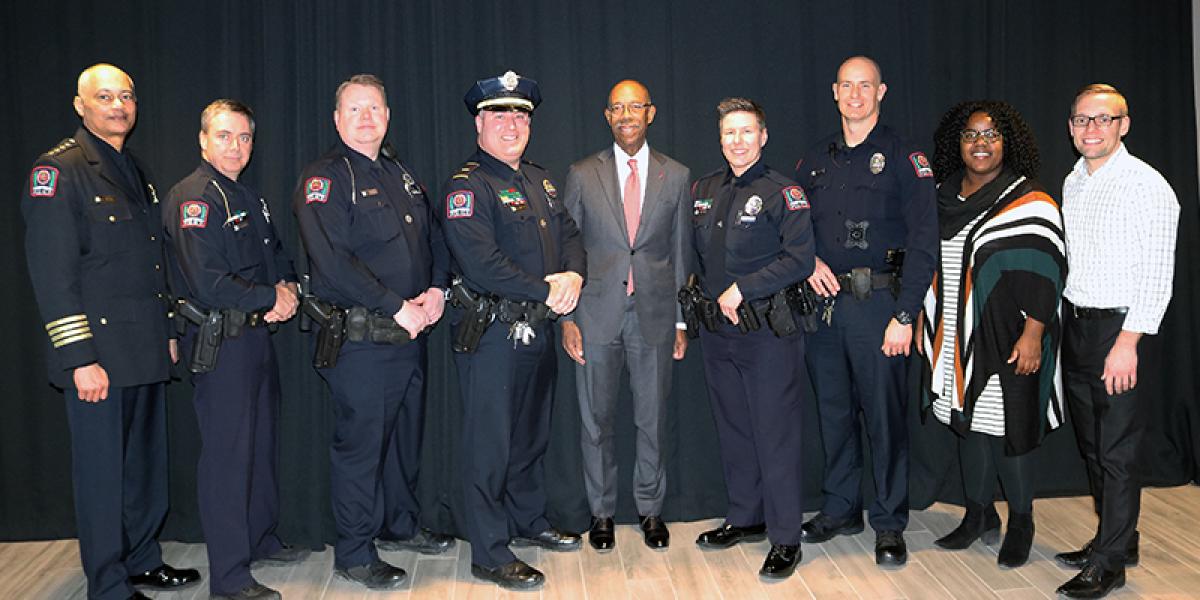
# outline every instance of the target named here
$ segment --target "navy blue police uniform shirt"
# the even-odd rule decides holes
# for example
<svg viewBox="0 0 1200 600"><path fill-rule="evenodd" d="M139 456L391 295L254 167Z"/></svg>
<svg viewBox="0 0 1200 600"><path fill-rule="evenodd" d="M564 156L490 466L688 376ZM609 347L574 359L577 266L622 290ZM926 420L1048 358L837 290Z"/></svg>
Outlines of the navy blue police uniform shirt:
<svg viewBox="0 0 1200 600"><path fill-rule="evenodd" d="M549 284L542 279L548 274L573 270L586 280L585 256L581 235L562 203L548 172L533 163L522 161L517 171L478 148L470 158L445 184L446 193L439 214L445 225L445 237L454 259L455 272L461 274L469 289L518 301L545 301L549 293Z"/></svg>
<svg viewBox="0 0 1200 600"><path fill-rule="evenodd" d="M33 288L48 337L48 369L51 382L60 388L73 387L73 369L93 363L101 363L114 387L126 387L164 381L169 377L169 299L165 276L160 210L157 194L140 164L127 152L119 152L81 126L75 134L36 159L22 194L21 205L26 225L26 254Z"/></svg>
<svg viewBox="0 0 1200 600"><path fill-rule="evenodd" d="M892 270L886 262L887 249L905 248L906 254L902 268L903 278L895 309L915 316L920 309L923 296L930 285L940 252L933 171L925 154L883 125L877 125L863 142L854 148L845 147L841 131L814 145L796 165L796 178L809 193L816 238L816 253L837 276L857 267L870 267L874 273Z"/></svg>
<svg viewBox="0 0 1200 600"><path fill-rule="evenodd" d="M339 142L330 152L305 168L293 200L301 235L308 257L314 295L344 308L363 306L382 315L392 316L398 312L405 300L416 297L431 287L448 288L448 258L439 226L433 218L427 193L409 169L399 161L380 154L375 161Z"/></svg>
<svg viewBox="0 0 1200 600"><path fill-rule="evenodd" d="M231 308L246 312L273 308L276 297L274 285L281 280L295 282L296 277L291 261L284 251L273 224L267 202L251 188L222 174L205 160L198 167L169 191L163 212L163 226L168 239L167 252L171 258L173 290L177 296L187 298L203 310Z"/></svg>
<svg viewBox="0 0 1200 600"><path fill-rule="evenodd" d="M809 202L803 189L794 182L767 166L760 160L738 177L727 167L709 174L696 181L692 190L694 242L699 261L701 281L706 294L714 300L736 281L744 299L751 300L767 297L787 286L808 278L814 267L813 236ZM725 229L724 248L716 248L712 238L719 227ZM717 253L724 253L723 267Z"/></svg>

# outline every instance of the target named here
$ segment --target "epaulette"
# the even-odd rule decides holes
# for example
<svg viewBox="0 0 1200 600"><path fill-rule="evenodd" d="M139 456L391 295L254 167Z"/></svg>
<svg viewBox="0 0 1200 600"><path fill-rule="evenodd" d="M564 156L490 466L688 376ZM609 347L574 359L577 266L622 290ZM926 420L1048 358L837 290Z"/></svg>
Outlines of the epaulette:
<svg viewBox="0 0 1200 600"><path fill-rule="evenodd" d="M78 142L73 138L66 138L44 154L51 157L56 156L68 150L78 146Z"/></svg>
<svg viewBox="0 0 1200 600"><path fill-rule="evenodd" d="M794 186L798 184L790 178L773 169L769 169L765 172L764 176L774 182L783 186Z"/></svg>
<svg viewBox="0 0 1200 600"><path fill-rule="evenodd" d="M467 179L470 175L479 165L479 163L474 161L467 161L450 179Z"/></svg>

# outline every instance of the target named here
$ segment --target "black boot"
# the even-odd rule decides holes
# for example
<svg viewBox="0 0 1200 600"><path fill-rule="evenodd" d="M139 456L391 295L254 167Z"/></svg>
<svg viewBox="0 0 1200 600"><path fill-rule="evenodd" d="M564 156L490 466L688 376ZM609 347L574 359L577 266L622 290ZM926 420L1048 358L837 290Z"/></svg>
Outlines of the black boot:
<svg viewBox="0 0 1200 600"><path fill-rule="evenodd" d="M1000 549L997 562L1001 567L1014 568L1021 566L1027 562L1034 536L1034 522L1031 512L1023 514L1010 511L1005 537Z"/></svg>
<svg viewBox="0 0 1200 600"><path fill-rule="evenodd" d="M946 550L960 550L968 548L975 540L981 538L986 545L994 545L999 539L1000 519L992 503L985 506L967 499L966 504L966 512L962 521L957 528L947 535L934 541L936 545Z"/></svg>

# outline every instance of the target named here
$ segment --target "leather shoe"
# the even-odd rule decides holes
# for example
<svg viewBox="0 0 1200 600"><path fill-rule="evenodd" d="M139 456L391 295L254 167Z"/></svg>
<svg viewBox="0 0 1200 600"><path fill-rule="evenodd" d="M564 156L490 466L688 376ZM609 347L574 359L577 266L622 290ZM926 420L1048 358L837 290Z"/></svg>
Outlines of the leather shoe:
<svg viewBox="0 0 1200 600"><path fill-rule="evenodd" d="M759 576L776 579L788 578L794 571L801 559L801 549L799 544L793 545L785 545L773 544L759 572Z"/></svg>
<svg viewBox="0 0 1200 600"><path fill-rule="evenodd" d="M560 531L553 527L551 527L531 537L517 537L513 539L513 545L520 546L534 546L553 551L571 551L578 550L581 546L581 536Z"/></svg>
<svg viewBox="0 0 1200 600"><path fill-rule="evenodd" d="M885 567L898 567L904 565L907 559L906 544L901 531L881 531L877 534L875 546L875 557L877 565Z"/></svg>
<svg viewBox="0 0 1200 600"><path fill-rule="evenodd" d="M832 517L823 513L819 514L801 526L801 541L805 543L821 543L829 540L838 535L858 534L864 530L864 524L860 513L855 516L840 518Z"/></svg>
<svg viewBox="0 0 1200 600"><path fill-rule="evenodd" d="M311 553L310 549L306 548L290 546L285 544L278 550L268 556L252 561L251 567L272 566L286 566L295 563L304 561Z"/></svg>
<svg viewBox="0 0 1200 600"><path fill-rule="evenodd" d="M1125 586L1125 574L1124 569L1117 571L1109 571L1094 563L1090 563L1083 568L1081 572L1058 588L1056 593L1072 598L1102 598L1113 590Z"/></svg>
<svg viewBox="0 0 1200 600"><path fill-rule="evenodd" d="M1055 554L1055 559L1058 564L1066 568L1081 569L1089 563L1091 558L1091 552L1095 539L1089 541L1079 550ZM1136 566L1139 562L1139 532L1135 531L1126 552L1124 566L1129 567Z"/></svg>
<svg viewBox="0 0 1200 600"><path fill-rule="evenodd" d="M640 525L644 535L644 543L649 547L653 549L666 549L669 545L669 531L662 519L657 516L649 516L645 517L639 517Z"/></svg>
<svg viewBox="0 0 1200 600"><path fill-rule="evenodd" d="M591 525L588 532L588 540L591 547L600 552L606 552L612 550L615 544L614 520L610 517L601 518L593 516Z"/></svg>
<svg viewBox="0 0 1200 600"><path fill-rule="evenodd" d="M766 524L761 524L743 527L737 527L727 523L718 528L701 533L695 542L703 548L718 549L728 548L742 542L754 542L764 540L766 536Z"/></svg>
<svg viewBox="0 0 1200 600"><path fill-rule="evenodd" d="M1001 522L993 504L984 505L969 500L965 502L965 512L961 523L952 531L948 534L935 540L934 544L941 548L949 550L962 550L968 548L978 539L982 540L984 544L990 546L994 545L999 541Z"/></svg>
<svg viewBox="0 0 1200 600"><path fill-rule="evenodd" d="M200 582L201 578L199 571L192 569L178 569L164 564L152 570L129 577L129 583L133 586L161 590L175 590L187 588Z"/></svg>
<svg viewBox="0 0 1200 600"><path fill-rule="evenodd" d="M541 587L545 578L541 572L522 561L518 559L507 564L491 569L472 564L471 569L472 575L477 578L493 582L505 589L520 590L533 590Z"/></svg>
<svg viewBox="0 0 1200 600"><path fill-rule="evenodd" d="M340 578L361 584L370 589L377 590L384 590L395 589L403 585L407 579L407 573L402 569L378 559L374 562L345 569L335 567L335 574Z"/></svg>
<svg viewBox="0 0 1200 600"><path fill-rule="evenodd" d="M444 553L456 545L456 539L449 535L434 532L425 528L419 528L411 538L401 540L385 539L376 539L376 546L379 550L388 551L401 551L405 550L412 551L425 555L438 555Z"/></svg>
<svg viewBox="0 0 1200 600"><path fill-rule="evenodd" d="M209 597L213 600L281 600L282 596L279 592L256 582L249 586L232 595L213 595Z"/></svg>

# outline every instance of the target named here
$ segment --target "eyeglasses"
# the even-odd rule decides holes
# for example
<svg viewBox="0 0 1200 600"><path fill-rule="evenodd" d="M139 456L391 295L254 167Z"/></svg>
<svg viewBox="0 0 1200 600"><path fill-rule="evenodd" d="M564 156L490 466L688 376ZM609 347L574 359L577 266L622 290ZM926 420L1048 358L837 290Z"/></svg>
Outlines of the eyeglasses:
<svg viewBox="0 0 1200 600"><path fill-rule="evenodd" d="M627 109L634 114L640 114L653 105L648 102L646 103L617 103L607 106L606 110L614 114L622 114Z"/></svg>
<svg viewBox="0 0 1200 600"><path fill-rule="evenodd" d="M1071 125L1076 128L1086 128L1093 121L1098 128L1107 128L1115 121L1125 118L1128 115L1111 115L1103 114L1092 116L1079 114L1071 116L1069 120Z"/></svg>
<svg viewBox="0 0 1200 600"><path fill-rule="evenodd" d="M979 131L974 129L965 129L960 132L960 139L966 143L972 143L981 137L988 143L994 143L1002 138L1001 132L995 128L991 128L983 131Z"/></svg>

